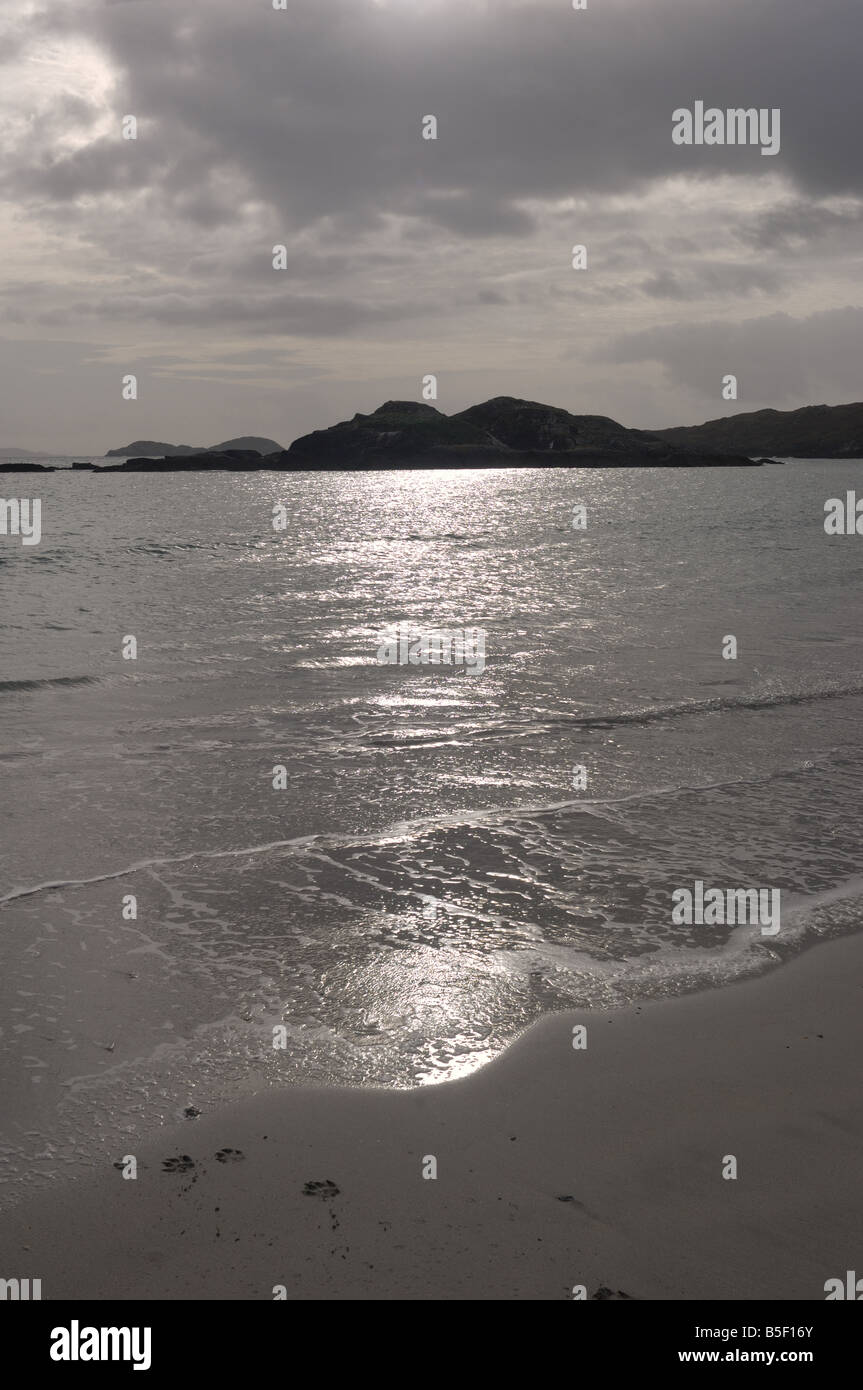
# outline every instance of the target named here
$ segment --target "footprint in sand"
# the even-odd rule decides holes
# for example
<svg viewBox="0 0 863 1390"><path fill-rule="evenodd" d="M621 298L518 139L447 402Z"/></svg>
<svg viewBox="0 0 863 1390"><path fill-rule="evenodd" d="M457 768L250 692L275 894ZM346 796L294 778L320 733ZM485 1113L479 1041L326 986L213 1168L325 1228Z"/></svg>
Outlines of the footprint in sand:
<svg viewBox="0 0 863 1390"><path fill-rule="evenodd" d="M221 1163L237 1162L243 1160L246 1156L241 1151L230 1148L224 1148L215 1154L215 1159Z"/></svg>
<svg viewBox="0 0 863 1390"><path fill-rule="evenodd" d="M327 1177L324 1182L307 1182L303 1190L304 1197L322 1197L325 1202L329 1201L331 1197L338 1197L340 1189L333 1183Z"/></svg>
<svg viewBox="0 0 863 1390"><path fill-rule="evenodd" d="M161 1169L166 1172L186 1172L196 1167L193 1160L188 1154L175 1157L164 1160Z"/></svg>

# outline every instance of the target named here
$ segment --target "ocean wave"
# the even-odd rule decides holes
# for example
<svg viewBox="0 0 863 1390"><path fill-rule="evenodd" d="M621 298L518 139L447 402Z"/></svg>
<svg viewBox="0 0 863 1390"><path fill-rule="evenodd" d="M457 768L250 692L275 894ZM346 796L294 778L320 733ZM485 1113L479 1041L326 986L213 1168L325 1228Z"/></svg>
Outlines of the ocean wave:
<svg viewBox="0 0 863 1390"><path fill-rule="evenodd" d="M506 837L523 835L527 825L535 829L545 822L553 824L559 816L583 816L601 836L609 811L670 798L672 802L690 797L703 797L712 793L733 795L756 786L785 782L823 770L829 762L838 769L852 766L849 759L824 756L816 761L804 760L774 771L703 783L673 783L647 787L618 796L602 798L575 797L510 806L440 813L394 822L384 828L366 832L319 832L271 841L208 850L194 849L171 855L147 857L93 876L52 880L14 888L0 896L0 907L47 892L87 887L153 870L166 869L181 865L280 854L322 856L360 851L381 851L410 846L411 842L443 837L454 831L498 833ZM849 773L856 782L856 771Z"/></svg>
<svg viewBox="0 0 863 1390"><path fill-rule="evenodd" d="M786 691L758 694L743 694L735 696L719 696L701 700L686 700L663 706L650 706L643 709L588 716L554 716L549 725L570 724L582 727L628 724L639 724L706 713L733 712L740 710L762 710L786 706L793 706L863 695L863 683L823 688L816 690Z"/></svg>
<svg viewBox="0 0 863 1390"><path fill-rule="evenodd" d="M367 734L362 741L377 747L406 747L452 741L531 737L567 728L600 729L631 725L642 725L674 719L708 714L766 710L786 706L796 706L863 695L863 683L805 691L790 691L684 700L674 703L615 712L587 714L551 713L543 717L527 719L522 723L503 721L470 728L447 728L446 732L437 730L406 735L385 731Z"/></svg>
<svg viewBox="0 0 863 1390"><path fill-rule="evenodd" d="M78 687L98 684L98 677L82 676L68 676L39 679L29 679L0 681L0 693L15 693L62 687Z"/></svg>

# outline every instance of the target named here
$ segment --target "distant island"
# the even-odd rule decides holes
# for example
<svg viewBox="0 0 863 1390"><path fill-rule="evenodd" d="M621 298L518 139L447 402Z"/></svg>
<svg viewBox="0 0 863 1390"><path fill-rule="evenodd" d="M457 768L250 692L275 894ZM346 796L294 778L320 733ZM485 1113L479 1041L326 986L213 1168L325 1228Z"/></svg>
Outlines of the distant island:
<svg viewBox="0 0 863 1390"><path fill-rule="evenodd" d="M608 417L572 414L563 409L510 397L498 397L449 416L426 403L390 400L371 412L297 438L286 451L273 440L252 436L236 438L207 449L142 440L106 454L124 461L101 466L87 461L73 464L73 471L113 472L369 470L491 466L510 467L667 467L756 466L779 457L816 458L863 458L863 404L807 407L789 412L766 410L717 419L698 426L649 431L626 428ZM57 471L29 460L40 456L19 451L28 461L0 462L0 473Z"/></svg>
<svg viewBox="0 0 863 1390"><path fill-rule="evenodd" d="M560 408L501 396L448 417L431 405L410 401L388 401L369 415L358 413L352 419L296 439L288 448L265 453L243 446L248 440L229 441L215 450L129 457L116 464L75 463L75 471L112 472L371 470L395 468L580 466L585 467L682 466L752 466L753 460L743 456L711 455L670 444L651 432L628 429L604 416L575 416Z"/></svg>
<svg viewBox="0 0 863 1390"><path fill-rule="evenodd" d="M234 450L253 451L261 455L266 455L282 451L282 446L273 440L262 437L247 436L229 440L212 446L201 446L173 445L154 441L138 440L127 446L106 451L105 457L127 457L131 456L162 457L189 456L210 453L221 453Z"/></svg>
<svg viewBox="0 0 863 1390"><path fill-rule="evenodd" d="M767 409L715 419L698 426L673 428L655 431L656 435L671 444L695 451L740 453L799 458L863 458L863 402L836 406L816 405L789 411Z"/></svg>
<svg viewBox="0 0 863 1390"><path fill-rule="evenodd" d="M628 429L608 417L572 414L562 409L509 397L498 397L448 417L430 405L407 401L388 401L370 415L356 414L353 419L296 439L284 456L286 467L369 469L392 467L395 462L413 467L480 466L582 466L586 467L679 466L714 464L751 464L749 458L709 457L668 443L650 432Z"/></svg>

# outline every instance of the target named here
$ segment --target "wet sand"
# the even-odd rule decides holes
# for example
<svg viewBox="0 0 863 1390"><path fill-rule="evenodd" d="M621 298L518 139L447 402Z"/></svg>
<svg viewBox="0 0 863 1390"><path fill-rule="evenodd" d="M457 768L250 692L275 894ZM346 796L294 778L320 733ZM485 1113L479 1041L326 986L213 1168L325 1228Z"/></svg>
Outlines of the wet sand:
<svg viewBox="0 0 863 1390"><path fill-rule="evenodd" d="M824 1300L824 1282L859 1266L863 1241L860 1193L863 1141L859 1070L863 1027L863 935L822 944L760 979L628 1010L557 1014L529 1029L500 1059L466 1079L412 1091L323 1089L271 1092L161 1132L137 1152L138 1178L126 1181L114 1167L36 1195L0 1221L5 1277L42 1278L43 1299L272 1299L279 1285L288 1299L570 1299L579 1284L590 1298L602 1287L644 1300L739 1299ZM587 1025L587 1049L572 1048L573 1027ZM722 1177L733 1155L738 1178ZM422 1177L434 1157L438 1177Z"/></svg>

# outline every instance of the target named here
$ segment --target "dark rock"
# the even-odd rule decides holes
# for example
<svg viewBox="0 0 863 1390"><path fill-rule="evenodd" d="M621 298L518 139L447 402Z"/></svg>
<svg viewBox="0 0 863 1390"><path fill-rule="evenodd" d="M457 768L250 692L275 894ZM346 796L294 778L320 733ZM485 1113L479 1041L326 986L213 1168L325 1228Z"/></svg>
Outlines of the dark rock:
<svg viewBox="0 0 863 1390"><path fill-rule="evenodd" d="M59 471L55 466L21 462L8 462L6 463L0 463L0 473L43 473Z"/></svg>
<svg viewBox="0 0 863 1390"><path fill-rule="evenodd" d="M352 420L312 433L294 441L287 452L292 466L296 468L327 466L360 468L374 466L390 467L395 462L426 460L431 464L440 449L453 449L503 452L501 445L484 430L456 417L448 417L429 405L416 402L388 401L370 415L356 414Z"/></svg>
<svg viewBox="0 0 863 1390"><path fill-rule="evenodd" d="M805 458L863 458L863 402L830 407L825 405L810 406L791 411L763 410L722 417L694 427L678 427L653 432L668 443L699 452L727 452L757 456L758 461L772 463L777 460L766 456Z"/></svg>
<svg viewBox="0 0 863 1390"><path fill-rule="evenodd" d="M752 465L750 458L699 454L673 445L646 431L630 430L605 417L571 415L563 410L503 396L448 417L431 406L416 402L388 401L370 415L357 414L352 419L294 440L286 455L265 459L265 466L298 468L351 469L403 467L502 466L575 466L594 467Z"/></svg>
<svg viewBox="0 0 863 1390"><path fill-rule="evenodd" d="M448 417L427 403L389 400L369 415L358 413L352 419L296 439L287 451L277 447L264 454L257 449L222 446L217 450L194 451L183 446L156 459L145 453L98 469L102 472L240 471L245 470L285 471L463 467L625 467L758 466L758 462L748 457L679 446L656 433L626 428L604 416L575 416L560 408L501 396ZM237 444L252 442L268 447L273 441L228 441Z"/></svg>
<svg viewBox="0 0 863 1390"><path fill-rule="evenodd" d="M126 472L230 471L246 471L261 467L261 455L254 450L231 450L219 453L204 452L181 457L173 456L155 459L147 457L130 458L121 463L102 466L97 471L101 473Z"/></svg>
<svg viewBox="0 0 863 1390"><path fill-rule="evenodd" d="M650 455L660 458L670 454L667 444L646 432L627 429L607 417L591 416L575 416L564 410L514 398L500 397L470 408L453 417L480 427L502 445L518 451L559 451L570 452L580 450Z"/></svg>

